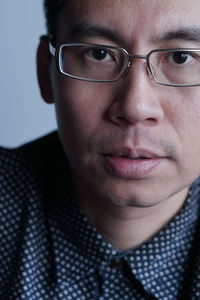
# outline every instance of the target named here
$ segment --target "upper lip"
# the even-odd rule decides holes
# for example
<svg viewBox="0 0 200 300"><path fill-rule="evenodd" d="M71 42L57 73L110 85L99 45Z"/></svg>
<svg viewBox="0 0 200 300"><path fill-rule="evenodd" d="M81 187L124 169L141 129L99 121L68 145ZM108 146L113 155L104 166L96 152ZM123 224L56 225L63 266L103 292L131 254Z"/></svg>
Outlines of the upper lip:
<svg viewBox="0 0 200 300"><path fill-rule="evenodd" d="M126 157L130 159L143 158L160 158L165 156L153 151L149 150L140 148L130 149L126 148L122 148L120 149L114 150L104 154L110 156L115 156L119 157L122 156Z"/></svg>

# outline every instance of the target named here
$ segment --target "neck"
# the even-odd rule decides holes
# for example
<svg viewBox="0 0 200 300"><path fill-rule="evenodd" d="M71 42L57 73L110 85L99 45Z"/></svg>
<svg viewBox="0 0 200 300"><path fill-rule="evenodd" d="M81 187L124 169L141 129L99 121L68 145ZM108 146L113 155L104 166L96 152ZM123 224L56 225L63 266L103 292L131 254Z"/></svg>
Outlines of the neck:
<svg viewBox="0 0 200 300"><path fill-rule="evenodd" d="M88 195L81 196L80 193L78 196L80 207L83 212L92 224L108 243L112 244L116 248L123 251L134 248L143 243L151 238L163 228L178 212L181 208L185 200L188 190L189 189L185 189L180 192L158 204L154 206L142 208L140 207L124 207L115 205L101 199L96 200Z"/></svg>

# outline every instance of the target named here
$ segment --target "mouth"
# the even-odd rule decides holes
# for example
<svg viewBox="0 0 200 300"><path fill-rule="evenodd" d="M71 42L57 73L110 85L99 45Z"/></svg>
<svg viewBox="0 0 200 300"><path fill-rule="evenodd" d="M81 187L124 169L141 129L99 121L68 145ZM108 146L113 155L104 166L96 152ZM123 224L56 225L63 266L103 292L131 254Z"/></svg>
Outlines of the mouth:
<svg viewBox="0 0 200 300"><path fill-rule="evenodd" d="M111 175L127 179L139 179L144 178L151 174L158 166L165 157L157 153L143 149L136 149L132 150L126 149L122 149L109 153L104 154L105 161L105 165L107 170Z"/></svg>
<svg viewBox="0 0 200 300"><path fill-rule="evenodd" d="M138 149L130 150L125 148L123 149L124 148L108 153L108 155L112 156L121 157L125 157L129 159L140 159L140 158L144 159L148 159L156 157L161 157L161 155L151 151L144 149Z"/></svg>

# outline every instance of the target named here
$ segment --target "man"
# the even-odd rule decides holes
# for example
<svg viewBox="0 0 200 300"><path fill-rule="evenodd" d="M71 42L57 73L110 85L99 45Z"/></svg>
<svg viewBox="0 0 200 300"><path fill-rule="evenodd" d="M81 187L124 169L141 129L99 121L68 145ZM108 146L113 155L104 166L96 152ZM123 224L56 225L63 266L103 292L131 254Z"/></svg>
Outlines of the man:
<svg viewBox="0 0 200 300"><path fill-rule="evenodd" d="M101 0L51 1L45 0L45 10L47 19L48 37L41 38L37 56L38 78L42 97L46 102L55 104L58 123L58 137L55 133L14 150L1 149L1 229L0 238L1 278L0 299L195 299L200 299L199 189L200 162L199 158L200 148L199 136L200 128L200 36L199 1L173 0Z"/></svg>

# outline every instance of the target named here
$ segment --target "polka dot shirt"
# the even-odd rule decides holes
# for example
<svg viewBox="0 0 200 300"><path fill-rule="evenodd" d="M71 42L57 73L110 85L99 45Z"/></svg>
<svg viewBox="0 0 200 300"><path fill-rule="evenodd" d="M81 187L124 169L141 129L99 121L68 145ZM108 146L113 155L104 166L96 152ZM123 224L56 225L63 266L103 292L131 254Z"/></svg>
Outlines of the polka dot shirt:
<svg viewBox="0 0 200 300"><path fill-rule="evenodd" d="M109 245L88 221L79 209L76 203L71 184L68 163L58 139L57 132L14 150L0 149L0 299L5 300L13 299L42 300L58 300L62 299L73 300L116 300L177 299L200 300L200 221L199 217L200 179L196 180L191 187L184 205L177 216L151 240L132 250L121 252Z"/></svg>

